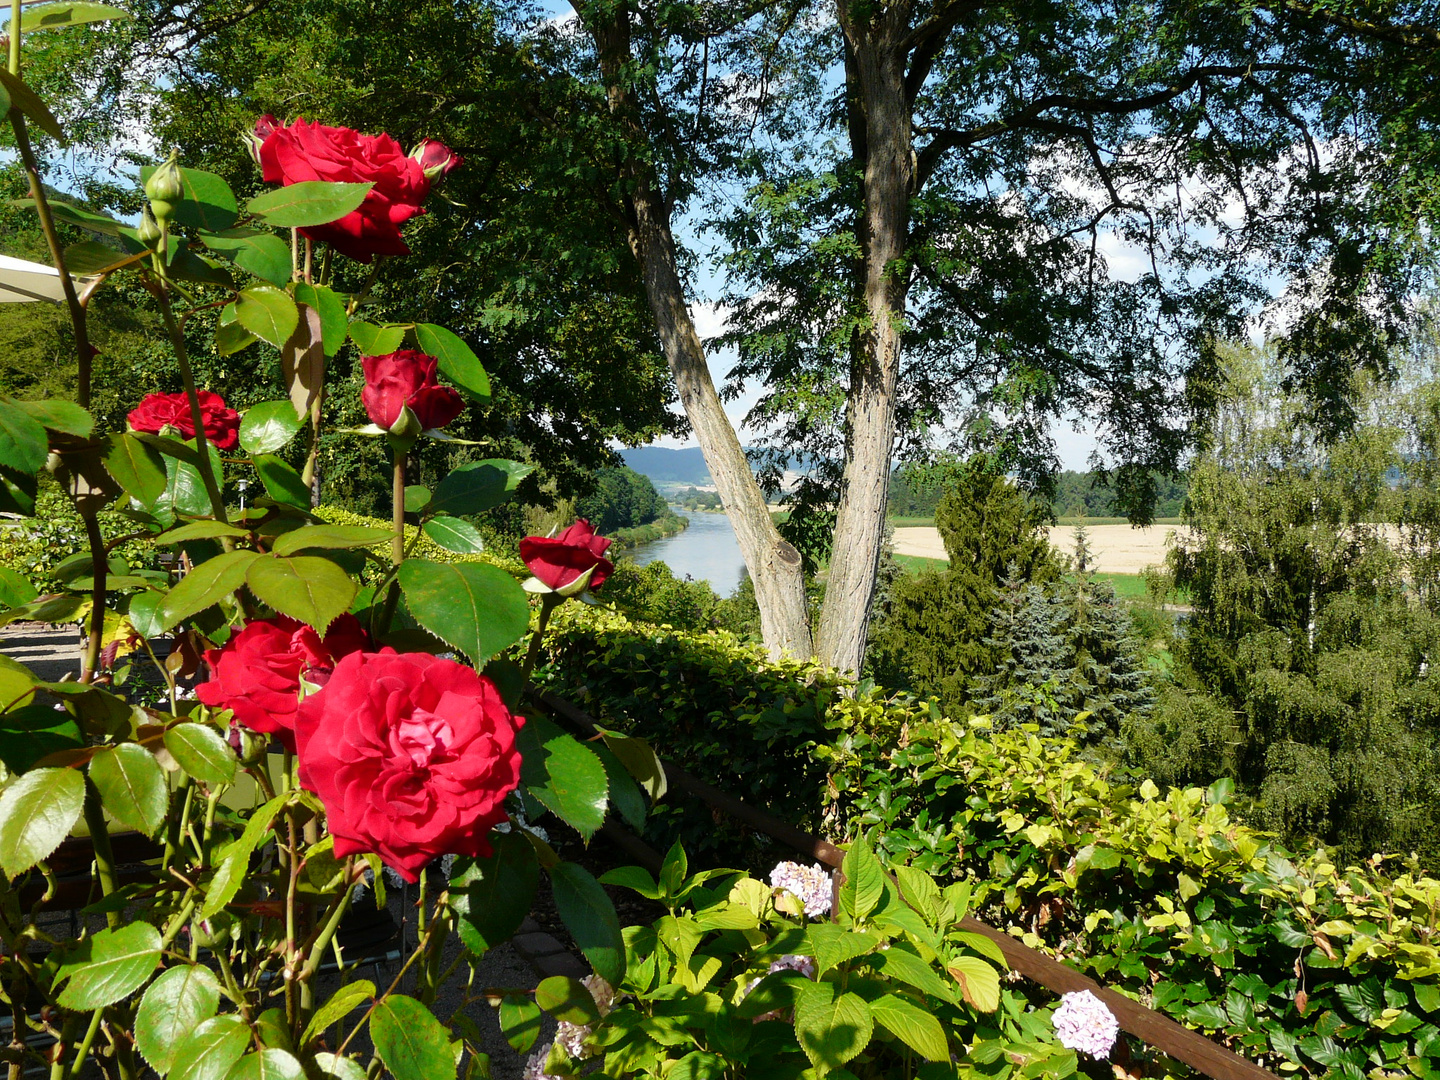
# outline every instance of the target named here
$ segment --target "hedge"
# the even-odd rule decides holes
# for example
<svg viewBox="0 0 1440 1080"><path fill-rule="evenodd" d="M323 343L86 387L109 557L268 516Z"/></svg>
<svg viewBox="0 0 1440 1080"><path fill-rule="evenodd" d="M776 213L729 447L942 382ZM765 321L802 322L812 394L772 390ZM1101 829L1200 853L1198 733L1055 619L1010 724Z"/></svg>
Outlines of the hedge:
<svg viewBox="0 0 1440 1080"><path fill-rule="evenodd" d="M567 605L547 635L554 684L607 722L642 735L702 777L798 824L822 828L839 841L865 831L891 864L910 863L941 876L969 882L981 916L1108 984L1280 1072L1358 1080L1364 1076L1440 1077L1440 881L1395 856L1341 870L1320 851L1301 859L1229 816L1226 781L1208 790L1113 784L1077 756L1073 742L1027 732L991 733L983 719L947 720L929 703L854 687L814 664L769 661L761 651L722 633L694 634L629 622L614 612ZM766 855L763 843L722 830L696 807L671 807L652 828L678 832L730 866L739 854Z"/></svg>

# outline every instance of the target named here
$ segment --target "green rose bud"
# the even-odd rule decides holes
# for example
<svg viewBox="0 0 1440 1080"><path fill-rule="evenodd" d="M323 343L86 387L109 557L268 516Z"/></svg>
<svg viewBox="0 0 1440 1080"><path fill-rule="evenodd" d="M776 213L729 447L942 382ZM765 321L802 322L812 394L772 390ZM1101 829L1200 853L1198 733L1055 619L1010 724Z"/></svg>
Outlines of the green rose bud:
<svg viewBox="0 0 1440 1080"><path fill-rule="evenodd" d="M163 222L172 215L175 203L184 197L184 186L177 153L173 150L170 157L152 173L145 185L145 191L156 219Z"/></svg>
<svg viewBox="0 0 1440 1080"><path fill-rule="evenodd" d="M150 207L143 208L141 221L136 231L139 241L152 248L158 241L162 234L161 227Z"/></svg>

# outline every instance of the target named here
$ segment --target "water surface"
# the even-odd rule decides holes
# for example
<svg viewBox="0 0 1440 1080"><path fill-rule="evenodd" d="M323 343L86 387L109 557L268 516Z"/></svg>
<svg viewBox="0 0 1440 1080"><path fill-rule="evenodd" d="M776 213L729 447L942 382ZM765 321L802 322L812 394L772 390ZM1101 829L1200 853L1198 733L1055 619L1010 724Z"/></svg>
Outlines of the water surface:
<svg viewBox="0 0 1440 1080"><path fill-rule="evenodd" d="M640 565L663 560L677 577L704 580L722 597L730 596L740 583L743 561L729 517L722 513L691 511L675 508L675 512L689 518L689 527L676 535L647 543L630 550L625 554Z"/></svg>

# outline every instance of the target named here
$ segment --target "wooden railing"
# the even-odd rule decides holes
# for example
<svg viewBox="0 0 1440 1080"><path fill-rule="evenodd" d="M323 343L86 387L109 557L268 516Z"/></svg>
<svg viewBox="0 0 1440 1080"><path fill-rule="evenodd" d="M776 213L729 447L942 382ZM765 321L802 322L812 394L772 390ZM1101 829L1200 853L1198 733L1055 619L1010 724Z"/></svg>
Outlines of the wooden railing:
<svg viewBox="0 0 1440 1080"><path fill-rule="evenodd" d="M960 928L986 937L995 942L1013 970L1058 994L1086 989L1100 998L1115 1016L1122 1029L1148 1045L1216 1080L1278 1080L1276 1075L1164 1015L1099 984L1078 971L1019 941L1014 937L970 916L960 920ZM669 789L699 799L707 805L801 853L837 869L845 853L826 840L780 820L695 777L673 763L662 760ZM639 864L655 872L663 861L660 853L610 818L600 832ZM590 737L599 733L593 719L578 707L551 692L536 693L535 701L571 728Z"/></svg>

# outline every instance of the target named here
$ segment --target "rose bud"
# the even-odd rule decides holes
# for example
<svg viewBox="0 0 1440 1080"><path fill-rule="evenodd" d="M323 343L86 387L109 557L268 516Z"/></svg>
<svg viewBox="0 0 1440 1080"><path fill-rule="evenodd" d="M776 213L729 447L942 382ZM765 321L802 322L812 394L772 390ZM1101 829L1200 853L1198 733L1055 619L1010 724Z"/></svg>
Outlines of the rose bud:
<svg viewBox="0 0 1440 1080"><path fill-rule="evenodd" d="M464 159L437 140L428 139L421 142L408 156L419 162L426 178L432 182L443 177L455 168L463 164Z"/></svg>
<svg viewBox="0 0 1440 1080"><path fill-rule="evenodd" d="M248 132L242 132L241 138L253 160L257 165L261 165L261 147L274 131L280 126L277 119L271 114L265 114L256 120L253 130Z"/></svg>
<svg viewBox="0 0 1440 1080"><path fill-rule="evenodd" d="M154 171L144 185L145 192L157 221L163 222L172 215L175 203L184 198L184 182L178 162L178 152L172 151L168 159Z"/></svg>
<svg viewBox="0 0 1440 1080"><path fill-rule="evenodd" d="M613 541L597 534L587 519L579 519L557 537L530 536L520 540L519 555L535 577L551 591L568 597L582 591L599 589L613 569L613 564L603 555Z"/></svg>
<svg viewBox="0 0 1440 1080"><path fill-rule="evenodd" d="M136 235L140 241L149 247L153 247L162 235L162 230L149 205L143 207L141 220L136 230Z"/></svg>
<svg viewBox="0 0 1440 1080"><path fill-rule="evenodd" d="M464 402L456 390L439 384L436 377L438 364L436 358L413 350L400 350L386 355L362 357L365 386L362 392L362 402L371 421L387 431L402 437L413 437L419 433L410 434L406 408L413 413L421 431L441 428L456 418L464 410Z"/></svg>

